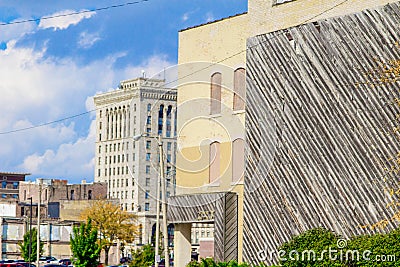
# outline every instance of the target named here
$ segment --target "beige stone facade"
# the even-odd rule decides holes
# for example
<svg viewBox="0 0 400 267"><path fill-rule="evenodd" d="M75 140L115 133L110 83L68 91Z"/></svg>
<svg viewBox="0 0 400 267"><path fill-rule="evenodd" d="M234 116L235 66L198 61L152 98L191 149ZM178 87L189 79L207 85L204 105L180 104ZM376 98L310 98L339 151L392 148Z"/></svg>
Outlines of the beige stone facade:
<svg viewBox="0 0 400 267"><path fill-rule="evenodd" d="M143 78L122 81L118 89L97 95L93 98L96 106L96 137L95 182L106 182L108 190L108 199L118 199L122 209L137 215L141 230L141 234L136 241L137 245L150 243L156 220L157 186L159 177L159 147L156 138L160 134L163 142L166 182L166 196L175 195L175 172L174 168L176 143L175 139L176 131L176 89L166 88L164 80ZM139 135L149 135L136 141L132 138Z"/></svg>

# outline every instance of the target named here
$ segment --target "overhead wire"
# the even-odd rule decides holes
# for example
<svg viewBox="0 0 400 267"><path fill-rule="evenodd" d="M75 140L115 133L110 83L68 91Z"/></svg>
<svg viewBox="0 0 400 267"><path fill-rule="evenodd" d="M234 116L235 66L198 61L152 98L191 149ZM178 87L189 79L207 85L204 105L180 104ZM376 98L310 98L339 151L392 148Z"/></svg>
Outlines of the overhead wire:
<svg viewBox="0 0 400 267"><path fill-rule="evenodd" d="M131 5L139 4L140 3L147 2L150 0L139 0L141 1L128 2L121 4L107 6L99 8L97 8L89 10L83 10L64 14L60 14L56 15L46 16L38 18L22 20L8 22L0 23L0 26L5 26L9 25L25 23L30 22L36 22L41 20L45 20L63 17L73 16L76 15L88 13L99 11L102 11L110 9L123 7Z"/></svg>
<svg viewBox="0 0 400 267"><path fill-rule="evenodd" d="M265 40L253 45L246 48L240 51L213 63L205 67L171 81L164 84L164 86L171 84L183 79L191 76L212 67L216 65L224 62L241 54L246 52L279 36L285 33L283 31ZM85 115L96 111L101 108L96 108L91 110L74 115L40 124L8 131L0 132L0 135L3 135L32 129L52 124L71 119L77 117ZM344 0L327 9L323 10L323 11L300 23L299 25L307 23L316 18L324 14L349 1L350 0ZM102 10L111 8L124 6L130 4L137 4L143 2L150 1L148 0L140 0L142 1L130 2L119 5L112 6L101 8L95 10Z"/></svg>

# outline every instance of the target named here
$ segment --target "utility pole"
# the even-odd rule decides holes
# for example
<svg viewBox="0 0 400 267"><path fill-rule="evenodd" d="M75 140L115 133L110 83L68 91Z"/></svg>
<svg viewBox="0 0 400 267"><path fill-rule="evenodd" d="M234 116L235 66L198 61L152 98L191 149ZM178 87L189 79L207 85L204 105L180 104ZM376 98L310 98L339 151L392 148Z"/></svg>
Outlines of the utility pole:
<svg viewBox="0 0 400 267"><path fill-rule="evenodd" d="M38 209L37 219L38 217L37 226L37 267L40 267L40 261L39 263L40 253L40 211L41 201L42 183L42 179L38 179L39 181L38 199Z"/></svg>
<svg viewBox="0 0 400 267"><path fill-rule="evenodd" d="M158 136L158 140L160 159L160 171L162 199L161 198L162 203L163 223L163 233L164 233L163 237L164 243L165 263L165 267L169 267L170 266L169 261L169 249L168 238L167 217L167 213L166 192L165 182L164 171L164 162L163 143L161 137L161 135Z"/></svg>
<svg viewBox="0 0 400 267"><path fill-rule="evenodd" d="M30 211L29 228L29 241L30 239L29 248L29 266L31 266L31 262L32 262L31 258L32 252L32 215L33 217L32 212L32 196L28 198L30 201Z"/></svg>
<svg viewBox="0 0 400 267"><path fill-rule="evenodd" d="M160 256L159 253L159 246L160 228L160 185L160 180L158 180L157 183L156 203L156 226L155 249L155 267L159 267Z"/></svg>

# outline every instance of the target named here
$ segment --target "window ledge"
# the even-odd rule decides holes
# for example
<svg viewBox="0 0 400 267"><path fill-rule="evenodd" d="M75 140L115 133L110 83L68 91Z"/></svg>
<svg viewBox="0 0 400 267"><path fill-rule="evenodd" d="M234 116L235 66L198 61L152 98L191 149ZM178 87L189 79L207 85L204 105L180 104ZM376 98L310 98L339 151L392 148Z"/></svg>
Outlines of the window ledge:
<svg viewBox="0 0 400 267"><path fill-rule="evenodd" d="M220 183L218 182L212 182L214 183L209 183L208 186L211 187L219 187L220 185Z"/></svg>
<svg viewBox="0 0 400 267"><path fill-rule="evenodd" d="M209 118L215 118L222 117L222 114L220 113L216 114L211 114L210 113Z"/></svg>
<svg viewBox="0 0 400 267"><path fill-rule="evenodd" d="M245 109L241 110L234 110L233 113L234 115L238 114L242 114L245 113Z"/></svg>
<svg viewBox="0 0 400 267"><path fill-rule="evenodd" d="M231 186L242 185L244 185L244 181L240 181L236 182L231 182Z"/></svg>

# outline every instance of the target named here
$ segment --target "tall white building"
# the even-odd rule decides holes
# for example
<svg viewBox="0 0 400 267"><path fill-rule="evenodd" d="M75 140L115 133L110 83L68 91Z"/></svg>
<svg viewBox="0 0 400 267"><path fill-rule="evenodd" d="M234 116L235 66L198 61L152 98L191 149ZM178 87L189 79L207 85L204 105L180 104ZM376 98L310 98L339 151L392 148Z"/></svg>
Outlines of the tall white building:
<svg viewBox="0 0 400 267"><path fill-rule="evenodd" d="M165 172L166 182L166 197L175 194L175 172L174 168L176 144L176 103L177 93L175 89L164 88L164 80L141 78L130 80L122 81L118 89L110 92L99 94L94 97L96 109L96 135L95 182L106 182L108 186L108 198L119 199L122 209L137 214L142 233L136 244L145 244L151 242L152 232L154 235L156 218L157 185L159 180L159 149L156 137L161 134L164 151ZM132 137L142 134L148 134L135 142Z"/></svg>

